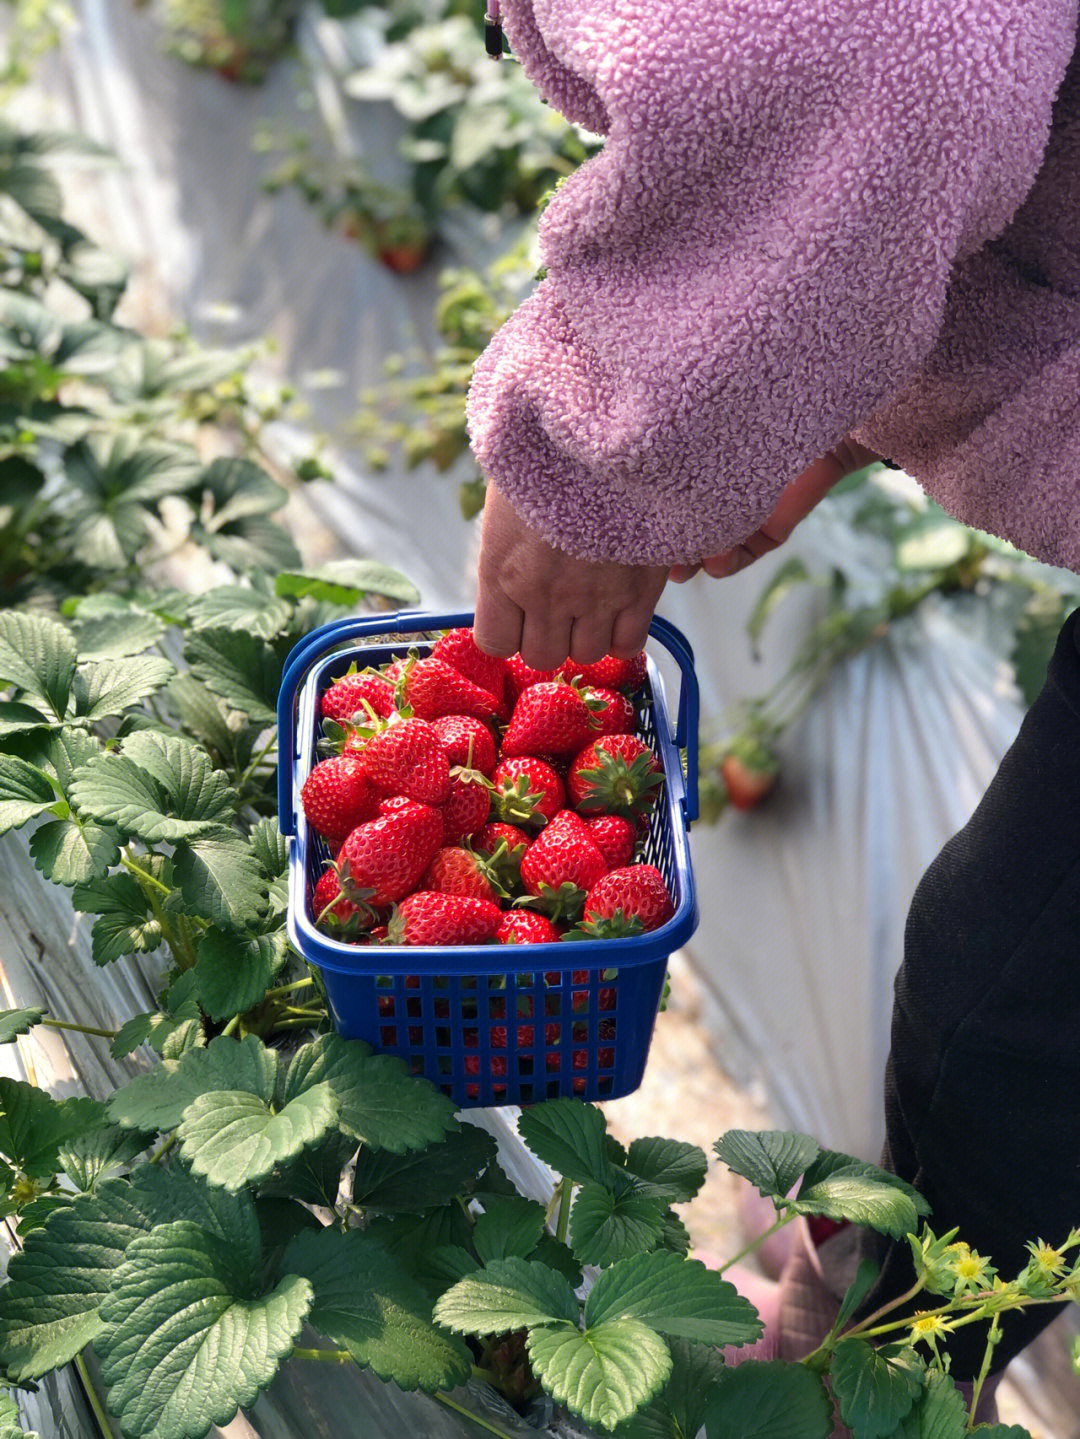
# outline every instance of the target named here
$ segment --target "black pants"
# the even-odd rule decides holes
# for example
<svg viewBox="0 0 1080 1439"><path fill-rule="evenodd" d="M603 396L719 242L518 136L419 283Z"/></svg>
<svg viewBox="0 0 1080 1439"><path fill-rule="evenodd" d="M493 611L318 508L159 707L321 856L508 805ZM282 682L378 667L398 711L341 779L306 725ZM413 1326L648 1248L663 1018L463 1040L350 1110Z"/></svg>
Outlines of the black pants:
<svg viewBox="0 0 1080 1439"><path fill-rule="evenodd" d="M1026 1240L1043 1239L1057 1246L1080 1221L1080 609L1064 623L1043 688L972 819L944 848L919 882L907 920L904 960L896 981L891 1053L886 1078L886 1167L916 1186L934 1208L929 1221L936 1235L959 1225L959 1238L990 1259L1006 1280L1027 1263ZM863 1313L904 1292L914 1282L910 1251L871 1235L866 1243L883 1268ZM1058 1314L1060 1306L1045 1305L1005 1315L992 1372L998 1372ZM958 1330L947 1342L954 1378L971 1379L981 1366L987 1325L974 1324ZM924 1294L910 1308L931 1308L935 1300Z"/></svg>

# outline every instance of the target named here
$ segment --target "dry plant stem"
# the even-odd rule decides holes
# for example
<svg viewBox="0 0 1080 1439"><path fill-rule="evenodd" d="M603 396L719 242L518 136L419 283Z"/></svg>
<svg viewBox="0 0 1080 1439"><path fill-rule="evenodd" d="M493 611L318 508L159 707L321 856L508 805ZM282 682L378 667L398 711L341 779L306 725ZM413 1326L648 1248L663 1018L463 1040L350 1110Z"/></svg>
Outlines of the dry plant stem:
<svg viewBox="0 0 1080 1439"><path fill-rule="evenodd" d="M462 1416L473 1424L500 1439L514 1439L507 1431L478 1416L443 1393L439 1392L431 1396L434 1400Z"/></svg>
<svg viewBox="0 0 1080 1439"><path fill-rule="evenodd" d="M975 1429L975 1418L982 1389L988 1375L997 1341L997 1337L1000 1331L1000 1313L995 1313L991 1323L987 1338L986 1346L980 1371L974 1384L970 1406L968 1425L969 1432Z"/></svg>
<svg viewBox="0 0 1080 1439"><path fill-rule="evenodd" d="M83 1357L81 1353L76 1355L74 1363L88 1401L104 1439L115 1439L115 1435L104 1407L94 1385Z"/></svg>

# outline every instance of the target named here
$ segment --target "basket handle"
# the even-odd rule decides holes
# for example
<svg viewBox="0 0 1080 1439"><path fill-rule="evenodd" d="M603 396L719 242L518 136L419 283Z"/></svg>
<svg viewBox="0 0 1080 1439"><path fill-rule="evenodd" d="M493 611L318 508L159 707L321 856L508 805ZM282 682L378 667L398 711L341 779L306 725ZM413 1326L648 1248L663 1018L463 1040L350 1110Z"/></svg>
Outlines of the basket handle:
<svg viewBox="0 0 1080 1439"><path fill-rule="evenodd" d="M685 796L683 801L687 824L697 819L699 814L698 771L699 718L700 700L693 650L685 635L670 622L656 615L650 623L650 635L666 648L679 665L682 678L679 699L675 738L675 745L686 750Z"/></svg>
<svg viewBox="0 0 1080 1439"><path fill-rule="evenodd" d="M475 618L471 611L444 613L407 611L346 618L320 627L295 645L285 661L277 704L278 732L278 823L283 836L295 834L293 779L296 756L296 700L303 678L314 663L341 643L375 634L390 636L469 626ZM688 823L698 817L698 732L699 694L692 649L684 635L669 622L655 615L650 625L650 634L672 654L681 669L682 677L675 742L686 749L687 763L685 806Z"/></svg>

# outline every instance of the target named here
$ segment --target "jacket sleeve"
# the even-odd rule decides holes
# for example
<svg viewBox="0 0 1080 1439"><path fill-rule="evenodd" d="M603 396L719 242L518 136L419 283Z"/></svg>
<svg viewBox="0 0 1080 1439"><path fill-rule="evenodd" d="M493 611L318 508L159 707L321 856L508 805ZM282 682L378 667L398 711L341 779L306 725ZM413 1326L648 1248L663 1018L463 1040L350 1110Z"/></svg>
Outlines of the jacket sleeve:
<svg viewBox="0 0 1080 1439"><path fill-rule="evenodd" d="M1080 571L1080 48L1058 93L1049 145L1033 189L1004 234L955 267L938 343L904 391L884 403L856 432L856 439L899 462L949 513L968 524L1004 538L1043 561Z"/></svg>
<svg viewBox="0 0 1080 1439"><path fill-rule="evenodd" d="M1003 231L1034 183L1048 140L1054 96L1074 50L1075 0L737 0L503 0L509 41L542 94L572 118L606 133L605 148L560 187L541 219L541 255L548 275L496 336L476 366L468 403L469 436L482 471L554 546L583 558L659 564L694 561L742 540L768 515L783 485L911 382L939 339L953 267Z"/></svg>

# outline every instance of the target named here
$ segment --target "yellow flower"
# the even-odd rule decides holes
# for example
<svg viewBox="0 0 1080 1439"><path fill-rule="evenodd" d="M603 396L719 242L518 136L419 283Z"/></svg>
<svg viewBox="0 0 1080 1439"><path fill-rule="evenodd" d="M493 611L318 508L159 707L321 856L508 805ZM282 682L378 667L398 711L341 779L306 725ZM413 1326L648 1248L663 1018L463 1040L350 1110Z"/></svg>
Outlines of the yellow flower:
<svg viewBox="0 0 1080 1439"><path fill-rule="evenodd" d="M951 1257L951 1266L956 1278L955 1294L959 1296L966 1290L974 1293L988 1286L996 1272L990 1265L989 1260L981 1256L965 1244L959 1244L954 1247L954 1252Z"/></svg>
<svg viewBox="0 0 1080 1439"><path fill-rule="evenodd" d="M954 1327L953 1323L945 1319L942 1315L929 1312L916 1313L911 1329L912 1343L920 1340L935 1341L948 1332Z"/></svg>
<svg viewBox="0 0 1080 1439"><path fill-rule="evenodd" d="M1034 1265L1039 1272L1048 1279L1056 1278L1063 1272L1066 1266L1066 1261L1061 1251L1040 1240L1027 1246L1031 1254Z"/></svg>

